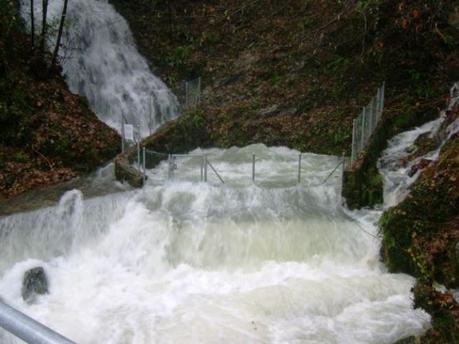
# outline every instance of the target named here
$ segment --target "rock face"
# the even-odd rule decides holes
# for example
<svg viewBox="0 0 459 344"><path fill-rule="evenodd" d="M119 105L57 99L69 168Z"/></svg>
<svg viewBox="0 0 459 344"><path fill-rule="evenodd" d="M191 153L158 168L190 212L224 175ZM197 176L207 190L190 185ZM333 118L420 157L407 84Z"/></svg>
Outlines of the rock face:
<svg viewBox="0 0 459 344"><path fill-rule="evenodd" d="M22 296L25 301L30 304L34 303L36 300L38 295L48 294L48 282L46 274L42 267L35 267L25 272L23 280L22 289Z"/></svg>

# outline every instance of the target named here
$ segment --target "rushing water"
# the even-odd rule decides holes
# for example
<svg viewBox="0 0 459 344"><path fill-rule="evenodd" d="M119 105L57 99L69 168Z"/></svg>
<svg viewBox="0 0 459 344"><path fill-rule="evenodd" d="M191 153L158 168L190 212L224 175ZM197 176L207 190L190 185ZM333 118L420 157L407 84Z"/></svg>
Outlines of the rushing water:
<svg viewBox="0 0 459 344"><path fill-rule="evenodd" d="M422 171L420 169L410 177L410 172L413 166L417 164L422 160L428 160L433 161L438 159L440 151L443 146L455 133L459 132L459 118L448 125L444 131L443 137L436 137L440 128L446 119L446 111L450 111L455 107L459 105L459 83L455 83L451 89L449 104L445 111L441 112L440 116L436 119L426 123L419 127L399 134L392 138L388 143L388 148L383 152L381 157L378 162L378 167L384 179L384 205L386 208L394 206L400 202L408 195L410 186L416 181ZM417 138L425 133L431 138L435 137L439 142L434 150L414 159L410 159L406 163L406 158L413 154L415 149L414 145Z"/></svg>
<svg viewBox="0 0 459 344"><path fill-rule="evenodd" d="M303 182L296 184L298 152L284 148L267 148L261 144L240 149L208 150L209 159L225 181L224 185L209 171L209 184L199 182L199 162L192 158L179 161L174 181L165 182L168 167L165 163L150 172L148 185L142 190L83 201L78 190L67 193L57 207L8 217L0 220L0 294L7 302L79 343L392 343L397 339L420 333L428 327L429 316L421 310L413 310L410 290L414 280L407 275L387 273L379 260L379 242L375 225L379 213L370 211L351 213L340 206L341 171L323 182L340 161L335 157L307 154L303 156ZM21 299L21 285L24 271L38 265L45 267L50 283L50 293L39 298L37 304L29 305ZM257 183L251 183L251 161L253 152L257 153ZM13 338L0 332L1 343L15 342Z"/></svg>
<svg viewBox="0 0 459 344"><path fill-rule="evenodd" d="M340 205L341 171L326 179L340 161L335 157L307 154L303 156L302 183L296 184L298 152L284 148L267 148L261 144L248 147L205 151L224 180L224 185L209 171L209 183L200 183L199 158L180 159L173 181L166 181L168 173L165 162L150 172L147 185L140 190L85 200L77 189L66 193L56 207L0 218L0 295L6 302L79 343L392 343L399 339L422 333L429 325L430 316L423 311L413 309L411 291L414 280L405 274L388 274L379 259L380 244L376 224L381 212L366 210L352 213ZM71 0L68 11L67 48L62 51L66 78L72 90L86 96L99 118L118 129L121 115L140 126L143 136L176 113L176 101L164 84L150 73L146 62L137 52L126 23L105 0ZM407 154L406 149L420 133L431 131L440 123L434 122L405 137L394 138L380 165L386 182L386 205L392 205L401 199L412 181L396 162ZM26 304L20 295L24 272L35 266L43 266L49 278L49 294L40 296L35 304ZM50 4L50 18L59 18L62 0L52 0ZM257 180L251 183L251 159L254 152L257 156ZM7 344L20 341L0 330L0 342ZM22 0L22 15L28 21L28 1ZM36 18L40 4L36 0Z"/></svg>
<svg viewBox="0 0 459 344"><path fill-rule="evenodd" d="M163 123L177 114L177 99L161 80L152 74L145 59L137 51L132 35L124 18L117 13L107 0L71 0L68 5L67 20L63 40L63 47L60 52L64 74L71 91L86 97L91 107L100 119L115 129L120 130L122 116L130 123L138 127L142 136L146 136ZM48 44L50 51L54 48L56 36L55 32L62 12L63 0L49 0L48 16L51 34ZM30 1L21 0L21 13L30 29ZM35 1L36 29L38 33L41 25L41 1Z"/></svg>

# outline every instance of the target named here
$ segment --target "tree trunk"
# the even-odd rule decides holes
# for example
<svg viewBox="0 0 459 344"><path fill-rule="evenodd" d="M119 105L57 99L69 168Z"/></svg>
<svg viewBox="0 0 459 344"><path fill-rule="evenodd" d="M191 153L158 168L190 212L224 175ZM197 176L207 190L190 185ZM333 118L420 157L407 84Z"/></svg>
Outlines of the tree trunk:
<svg viewBox="0 0 459 344"><path fill-rule="evenodd" d="M34 12L34 0L30 0L30 7L31 11L30 15L31 21L31 42L32 50L34 49L35 41L35 29Z"/></svg>
<svg viewBox="0 0 459 344"><path fill-rule="evenodd" d="M48 4L48 0L42 0L42 24L41 41L40 46L41 54L44 54L45 48L46 37L47 25L47 14Z"/></svg>
<svg viewBox="0 0 459 344"><path fill-rule="evenodd" d="M52 69L56 64L59 50L65 22L67 10L68 0L64 0L64 4L60 22L58 34L56 43L52 58L51 67Z"/></svg>

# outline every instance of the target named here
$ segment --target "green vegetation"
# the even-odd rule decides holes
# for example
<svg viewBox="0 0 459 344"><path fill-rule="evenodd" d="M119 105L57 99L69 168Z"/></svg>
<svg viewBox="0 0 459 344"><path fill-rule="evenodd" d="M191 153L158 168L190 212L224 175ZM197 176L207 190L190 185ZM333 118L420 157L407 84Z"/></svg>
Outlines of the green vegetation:
<svg viewBox="0 0 459 344"><path fill-rule="evenodd" d="M435 289L435 285L441 284L453 289L459 287L459 256L456 251L456 247L459 243L459 184L457 180L459 173L459 136L456 136L443 147L439 160L425 170L420 178L415 184L409 196L399 205L386 211L381 219L380 226L383 237L383 253L386 264L392 272L402 272L409 273L418 278L418 282L414 290L416 306L421 307L429 312L432 316L433 328L425 339L424 343L459 343L459 306L449 293ZM456 109L456 118L459 113Z"/></svg>
<svg viewBox="0 0 459 344"><path fill-rule="evenodd" d="M344 150L349 155L352 120L384 79L388 84L388 100L386 111L387 129L385 133L389 135L421 123L436 113L441 97L459 74L459 63L456 51L458 42L444 37L455 37L458 31L447 23L453 5L452 1L409 2L400 0L380 1L374 0L325 2L290 0L280 3L273 1L245 1L241 0L188 2L181 0L151 3L144 0L124 1L114 0L115 7L128 19L140 49L148 58L156 71L170 85L177 88L181 80L202 74L207 99L200 108L204 115L213 144L223 147L261 142L271 145L285 145L306 151L341 155ZM375 181L372 171L366 173L370 181ZM377 155L384 147L382 143L375 150ZM266 114L266 110L274 107L276 111ZM390 135L381 139L384 143Z"/></svg>

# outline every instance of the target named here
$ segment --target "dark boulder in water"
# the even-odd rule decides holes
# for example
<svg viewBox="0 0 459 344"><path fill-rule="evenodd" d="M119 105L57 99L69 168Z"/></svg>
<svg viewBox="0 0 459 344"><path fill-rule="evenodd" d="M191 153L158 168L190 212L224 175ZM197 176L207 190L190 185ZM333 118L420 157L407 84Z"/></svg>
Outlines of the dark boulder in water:
<svg viewBox="0 0 459 344"><path fill-rule="evenodd" d="M46 274L42 267L35 267L25 272L22 285L22 296L25 301L30 304L35 302L38 295L48 294L48 282Z"/></svg>

